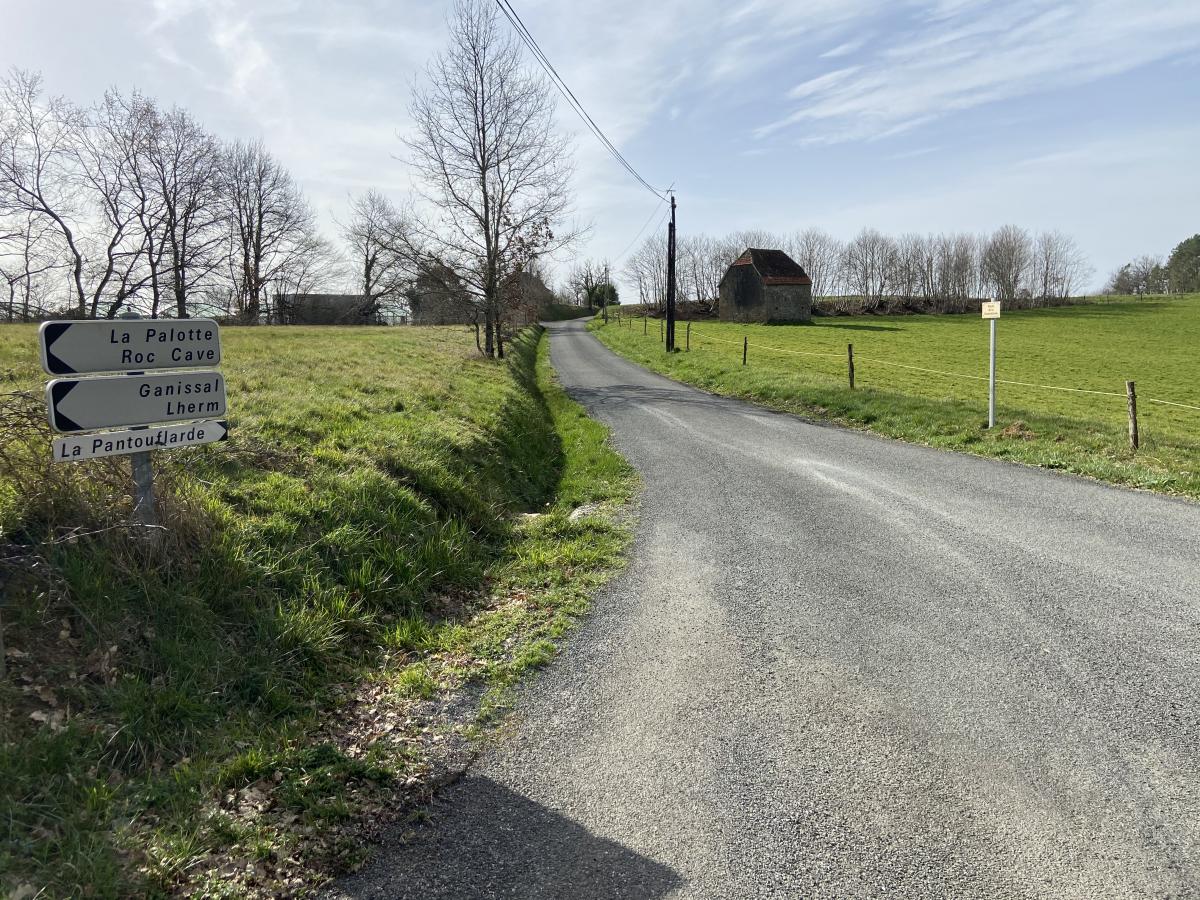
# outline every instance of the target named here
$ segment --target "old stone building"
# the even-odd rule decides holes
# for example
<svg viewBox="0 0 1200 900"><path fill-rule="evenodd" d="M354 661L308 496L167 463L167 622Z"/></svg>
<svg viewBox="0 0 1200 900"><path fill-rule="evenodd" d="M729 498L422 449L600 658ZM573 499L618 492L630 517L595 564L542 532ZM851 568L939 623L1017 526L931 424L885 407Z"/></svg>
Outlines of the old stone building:
<svg viewBox="0 0 1200 900"><path fill-rule="evenodd" d="M443 267L421 275L408 297L414 325L430 325L471 324L484 321L481 305L469 292L456 274ZM501 285L500 306L505 324L511 326L525 325L538 321L539 313L555 300L553 293L535 273L522 272L511 276Z"/></svg>
<svg viewBox="0 0 1200 900"><path fill-rule="evenodd" d="M268 316L268 321L278 324L313 325L379 325L383 323L378 304L363 295L352 294L296 293L275 294L274 308Z"/></svg>
<svg viewBox="0 0 1200 900"><path fill-rule="evenodd" d="M749 248L730 267L720 282L719 318L723 321L765 323L794 323L810 321L812 309L812 281L802 267L781 250Z"/></svg>
<svg viewBox="0 0 1200 900"><path fill-rule="evenodd" d="M419 275L414 286L407 297L411 313L411 322L416 325L446 325L469 324L476 322L480 317L476 303L456 273L443 266L437 266Z"/></svg>
<svg viewBox="0 0 1200 900"><path fill-rule="evenodd" d="M555 300L554 293L536 273L522 272L507 279L503 288L506 320L512 325L527 325L537 322L542 314Z"/></svg>

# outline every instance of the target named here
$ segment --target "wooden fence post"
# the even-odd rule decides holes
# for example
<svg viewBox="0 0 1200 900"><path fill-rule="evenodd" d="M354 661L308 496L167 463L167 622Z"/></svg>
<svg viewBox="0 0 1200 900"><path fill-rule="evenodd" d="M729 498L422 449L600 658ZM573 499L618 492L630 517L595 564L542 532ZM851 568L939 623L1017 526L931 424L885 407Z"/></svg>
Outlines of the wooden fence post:
<svg viewBox="0 0 1200 900"><path fill-rule="evenodd" d="M686 350L690 352L690 339L691 323L689 320L686 325Z"/></svg>
<svg viewBox="0 0 1200 900"><path fill-rule="evenodd" d="M849 386L852 391L855 387L855 376L854 353L852 343L848 343L848 368Z"/></svg>
<svg viewBox="0 0 1200 900"><path fill-rule="evenodd" d="M644 335L648 335L648 320L643 311L643 329Z"/></svg>
<svg viewBox="0 0 1200 900"><path fill-rule="evenodd" d="M663 322L664 321L660 320L660 343L664 342L664 331Z"/></svg>
<svg viewBox="0 0 1200 900"><path fill-rule="evenodd" d="M1131 449L1135 451L1139 450L1139 435L1137 418L1136 389L1134 381L1126 381L1126 386L1128 401L1129 429L1129 438Z"/></svg>
<svg viewBox="0 0 1200 900"><path fill-rule="evenodd" d="M744 367L747 364L748 348L748 336L744 336L743 351L743 358L742 363Z"/></svg>

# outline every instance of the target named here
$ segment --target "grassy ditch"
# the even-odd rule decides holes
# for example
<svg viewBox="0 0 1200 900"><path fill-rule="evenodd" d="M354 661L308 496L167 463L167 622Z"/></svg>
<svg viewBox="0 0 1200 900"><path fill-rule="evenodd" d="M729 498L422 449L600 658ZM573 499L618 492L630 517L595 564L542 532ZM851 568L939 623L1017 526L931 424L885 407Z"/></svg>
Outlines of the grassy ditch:
<svg viewBox="0 0 1200 900"><path fill-rule="evenodd" d="M590 325L612 350L663 374L714 392L739 397L775 408L924 444L1073 472L1113 483L1200 498L1200 410L1153 403L1152 397L1200 407L1200 380L1195 348L1200 345L1200 296L1192 295L1005 313L998 331L998 378L1027 384L998 386L997 429L986 429L988 328L977 316L887 316L820 318L805 326L747 326L709 321L692 324L691 351L667 355L659 343L659 322L636 319ZM1129 448L1125 380L1137 381L1141 446L1136 453ZM848 389L847 344L854 344L856 389ZM677 345L685 346L687 330L682 323L677 330ZM748 365L742 366L743 338L748 339ZM1079 392L1051 390L1037 384L1076 388Z"/></svg>
<svg viewBox="0 0 1200 900"><path fill-rule="evenodd" d="M32 328L0 329L0 379L6 380L0 446L0 550L7 674L0 682L0 891L46 897L287 896L359 861L372 831L427 795L443 770L441 747L470 744L505 705L509 684L553 656L556 641L585 607L587 595L612 572L629 537L613 513L635 489L633 471L606 445L606 432L555 386L538 328L515 338L507 364L480 360L470 335L457 329L226 329L225 352L234 439L229 444L157 454L166 536L149 551L123 528L130 505L126 460L52 466L37 397L18 393L39 385ZM570 521L569 513L582 503L598 504L598 512Z"/></svg>

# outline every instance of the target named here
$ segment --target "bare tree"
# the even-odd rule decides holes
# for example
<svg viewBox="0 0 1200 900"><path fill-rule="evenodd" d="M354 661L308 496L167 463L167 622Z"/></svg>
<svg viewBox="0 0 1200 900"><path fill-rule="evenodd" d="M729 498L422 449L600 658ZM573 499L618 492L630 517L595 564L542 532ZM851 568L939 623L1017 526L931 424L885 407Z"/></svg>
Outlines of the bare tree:
<svg viewBox="0 0 1200 900"><path fill-rule="evenodd" d="M96 318L101 302L107 301L106 317L111 318L147 284L152 288L152 311L157 311L159 265L162 251L158 241L162 209L149 177L148 152L153 133L155 113L153 105L136 93L128 100L115 91L108 91L78 135L74 149L78 185L94 211L90 221L93 227L87 241L89 286L88 315Z"/></svg>
<svg viewBox="0 0 1200 900"><path fill-rule="evenodd" d="M494 5L480 0L456 0L450 19L450 45L428 66L426 86L415 93L411 109L416 135L405 142L423 186L423 195L440 214L431 221L414 225L413 246L420 256L437 264L426 269L453 271L484 312L485 354L493 356L502 315L503 284L536 257L566 245L575 235L557 233L569 208L568 185L572 171L568 142L554 131L551 85L524 68L516 40L501 31Z"/></svg>
<svg viewBox="0 0 1200 900"><path fill-rule="evenodd" d="M346 280L345 261L330 244L317 234L311 233L300 240L273 273L268 292L264 292L262 312L265 323L295 324L297 320L297 302L303 295L318 291L323 285ZM369 317L377 313L377 309L363 310L365 316Z"/></svg>
<svg viewBox="0 0 1200 900"><path fill-rule="evenodd" d="M0 277L7 293L6 321L28 321L45 312L44 306L50 292L46 279L49 273L60 272L63 265L54 242L57 230L52 222L27 212L11 217L8 225L0 225L0 231L12 228L0 237Z"/></svg>
<svg viewBox="0 0 1200 900"><path fill-rule="evenodd" d="M898 250L894 240L874 229L865 229L846 245L843 255L842 269L846 287L849 292L862 298L862 310L867 311L877 311L893 288Z"/></svg>
<svg viewBox="0 0 1200 900"><path fill-rule="evenodd" d="M1039 234L1034 243L1031 269L1033 277L1032 294L1044 303L1054 300L1065 300L1071 297L1083 279L1090 275L1091 269L1074 239L1058 230Z"/></svg>
<svg viewBox="0 0 1200 900"><path fill-rule="evenodd" d="M650 310L661 310L665 308L667 283L666 274L667 240L665 235L650 235L628 259L625 266L625 273L637 286L639 303Z"/></svg>
<svg viewBox="0 0 1200 900"><path fill-rule="evenodd" d="M356 270L359 289L364 299L364 315L376 315L385 307L401 303L410 284L408 259L403 250L407 240L405 233L408 227L390 200L380 192L372 190L351 199L351 218L342 228L342 236L350 251L351 261Z"/></svg>
<svg viewBox="0 0 1200 900"><path fill-rule="evenodd" d="M1033 258L1032 239L1026 230L1014 225L1006 225L997 230L986 240L981 255L981 269L984 286L996 298L1003 301L1014 301L1028 289L1027 283Z"/></svg>
<svg viewBox="0 0 1200 900"><path fill-rule="evenodd" d="M820 228L808 228L794 235L789 241L790 249L795 260L801 265L812 280L812 293L814 298L831 296L838 292L841 259L844 251L843 243Z"/></svg>
<svg viewBox="0 0 1200 900"><path fill-rule="evenodd" d="M970 300L981 293L980 281L981 265L979 259L981 243L974 235L962 233L940 235L934 239L934 293L937 300L937 310L945 312L966 310Z"/></svg>
<svg viewBox="0 0 1200 900"><path fill-rule="evenodd" d="M188 316L190 294L220 267L226 247L223 218L227 211L223 204L222 150L218 140L202 128L185 110L175 108L164 115L156 115L149 162L161 204L161 243L167 266L168 286L177 318Z"/></svg>
<svg viewBox="0 0 1200 900"><path fill-rule="evenodd" d="M229 242L229 267L236 312L248 324L258 323L268 296L268 286L287 270L296 266L298 258L313 253L319 242L316 237L315 216L292 177L259 142L235 142L225 154L224 184Z"/></svg>
<svg viewBox="0 0 1200 900"><path fill-rule="evenodd" d="M694 301L702 313L711 314L717 310L719 305L720 283L728 267L740 252L729 239L716 239L704 234L686 236L678 241L677 256L677 279L681 297Z"/></svg>
<svg viewBox="0 0 1200 900"><path fill-rule="evenodd" d="M568 287L572 294L575 304L590 309L603 308L615 300L615 289L612 283L610 264L606 261L586 260L574 266L568 275Z"/></svg>
<svg viewBox="0 0 1200 900"><path fill-rule="evenodd" d="M784 238L773 232L762 229L747 229L730 234L727 239L731 245L738 247L735 257L748 248L765 249L776 249L782 247L785 242Z"/></svg>
<svg viewBox="0 0 1200 900"><path fill-rule="evenodd" d="M87 304L83 281L84 258L78 243L73 217L79 212L72 184L75 145L85 120L82 112L63 98L54 96L42 102L42 76L14 69L0 84L0 208L10 214L27 215L30 221L45 220L52 223L68 257L74 303L79 317L87 314Z"/></svg>

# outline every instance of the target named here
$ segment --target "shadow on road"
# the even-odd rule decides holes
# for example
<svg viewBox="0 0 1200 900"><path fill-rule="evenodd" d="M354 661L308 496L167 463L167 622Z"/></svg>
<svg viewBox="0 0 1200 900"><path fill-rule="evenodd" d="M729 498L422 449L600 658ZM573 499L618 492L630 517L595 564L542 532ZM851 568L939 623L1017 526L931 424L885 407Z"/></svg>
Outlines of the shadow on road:
<svg viewBox="0 0 1200 900"><path fill-rule="evenodd" d="M640 407L650 403L678 403L686 406L719 408L729 402L726 397L720 397L697 390L670 388L655 388L642 384L612 384L599 388L572 388L568 391L572 399L588 408Z"/></svg>
<svg viewBox="0 0 1200 900"><path fill-rule="evenodd" d="M329 896L346 900L466 898L548 898L654 900L681 886L683 880L671 869L610 840L596 836L577 823L483 776L466 776L434 803L430 823L419 826L403 840L382 849L373 861L360 872L338 884Z"/></svg>

